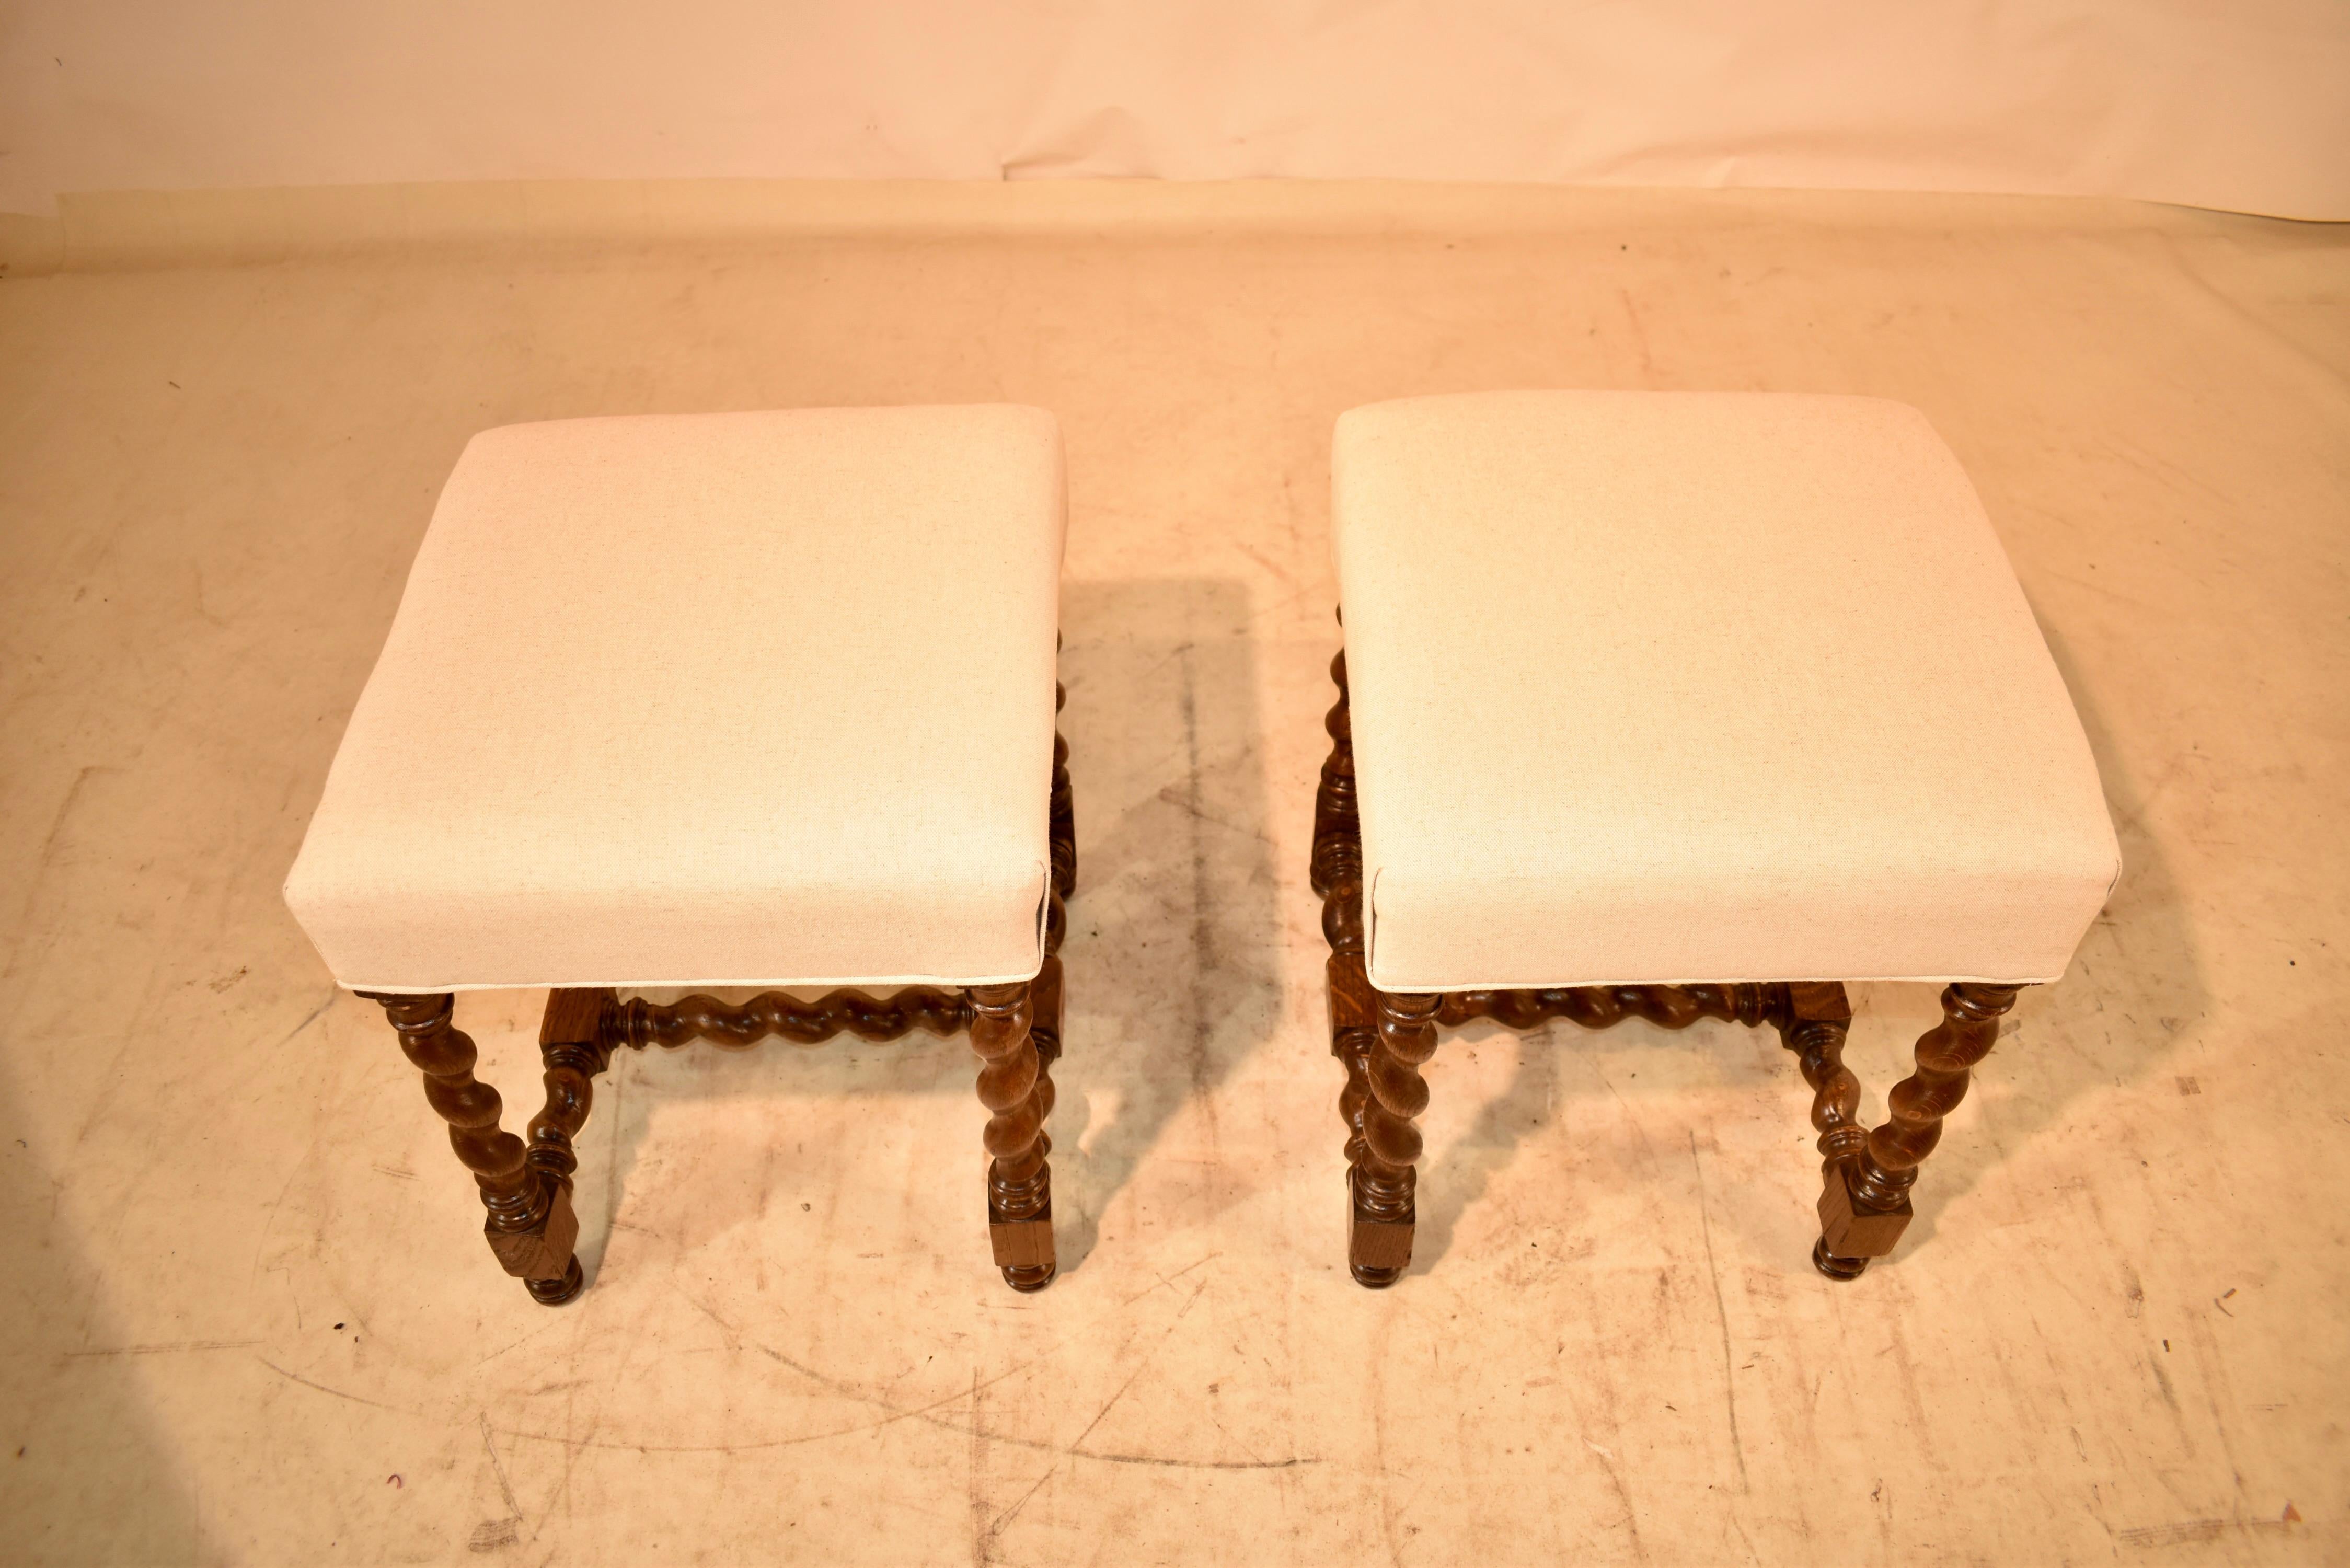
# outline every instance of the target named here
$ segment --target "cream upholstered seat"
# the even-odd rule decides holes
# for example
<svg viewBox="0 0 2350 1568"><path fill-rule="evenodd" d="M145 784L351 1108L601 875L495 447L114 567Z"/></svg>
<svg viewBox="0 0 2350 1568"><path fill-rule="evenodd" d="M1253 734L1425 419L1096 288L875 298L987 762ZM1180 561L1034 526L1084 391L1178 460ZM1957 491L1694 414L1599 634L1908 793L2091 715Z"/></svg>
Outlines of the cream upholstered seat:
<svg viewBox="0 0 2350 1568"><path fill-rule="evenodd" d="M2079 720L1985 514L1954 458L1916 410L1878 400L1796 395L1536 391L1420 398L1350 410L1336 426L1333 501L1351 701L1371 985L1388 992L1652 982L1882 979L2043 981L2059 976L2118 873L2117 847Z"/></svg>
<svg viewBox="0 0 2350 1568"><path fill-rule="evenodd" d="M471 988L1010 981L1037 975L1044 950L1063 481L1057 425L1040 409L971 405L573 420L509 427L475 436L445 486L379 662L353 714L285 896L338 981L350 989L433 993Z"/></svg>

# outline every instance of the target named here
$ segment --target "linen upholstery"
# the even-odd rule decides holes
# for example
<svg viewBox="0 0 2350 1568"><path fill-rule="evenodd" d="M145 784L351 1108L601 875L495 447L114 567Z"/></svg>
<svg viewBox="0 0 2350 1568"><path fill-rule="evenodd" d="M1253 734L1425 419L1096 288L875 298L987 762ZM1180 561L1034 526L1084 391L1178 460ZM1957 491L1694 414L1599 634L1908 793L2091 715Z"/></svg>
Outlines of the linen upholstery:
<svg viewBox="0 0 2350 1568"><path fill-rule="evenodd" d="M338 981L354 989L431 992L494 986L980 982L1031 979L1041 967L1063 504L1061 440L1051 414L1026 407L968 405L570 420L489 430L473 438L442 492L379 662L356 707L285 893Z"/></svg>
<svg viewBox="0 0 2350 1568"><path fill-rule="evenodd" d="M1531 391L1419 398L1349 410L1335 434L1333 508L1349 674L1372 983L1392 992L1605 983L1889 979L2041 981L2058 977L2118 874L2118 849L2080 722L1985 514L1954 457L1915 409L1873 399L1773 394Z"/></svg>

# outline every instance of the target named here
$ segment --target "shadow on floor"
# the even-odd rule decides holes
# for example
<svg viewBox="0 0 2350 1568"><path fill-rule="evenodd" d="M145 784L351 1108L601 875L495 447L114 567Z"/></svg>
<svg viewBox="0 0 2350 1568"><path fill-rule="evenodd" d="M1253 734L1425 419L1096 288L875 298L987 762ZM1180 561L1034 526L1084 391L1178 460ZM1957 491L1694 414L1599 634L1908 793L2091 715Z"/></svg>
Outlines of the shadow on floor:
<svg viewBox="0 0 2350 1568"><path fill-rule="evenodd" d="M1071 744L1097 736L1074 768L1078 792L1079 884L1067 949L1072 1020L1058 1148L1069 1151L1059 1223L1066 1267L1091 1251L1101 1214L1184 1106L1200 1117L1198 1178L1170 1200L1212 1215L1237 1199L1231 1168L1218 1158L1215 1091L1241 1058L1274 1035L1280 1013L1277 879L1270 837L1256 649L1250 637L1251 601L1243 584L1210 578L1069 584L1064 590Z"/></svg>

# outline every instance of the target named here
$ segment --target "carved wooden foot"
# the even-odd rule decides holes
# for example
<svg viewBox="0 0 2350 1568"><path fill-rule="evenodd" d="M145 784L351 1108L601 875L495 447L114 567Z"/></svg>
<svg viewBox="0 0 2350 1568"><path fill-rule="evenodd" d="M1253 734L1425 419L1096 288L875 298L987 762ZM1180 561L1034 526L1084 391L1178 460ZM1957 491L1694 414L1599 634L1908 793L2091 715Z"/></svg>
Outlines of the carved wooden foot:
<svg viewBox="0 0 2350 1568"><path fill-rule="evenodd" d="M992 1113L983 1137L991 1160L988 1177L988 1213L993 1257L1007 1283L1023 1292L1042 1289L1057 1272L1051 1221L1049 1175L1042 1122L1051 1104L1052 1087L1033 1034L1034 981L967 988L972 1012L971 1040L983 1064L977 1079L978 1096Z"/></svg>
<svg viewBox="0 0 2350 1568"><path fill-rule="evenodd" d="M382 1005L409 1060L423 1074L427 1101L449 1126L452 1146L460 1160L475 1177L487 1214L484 1233L504 1271L526 1282L535 1298L557 1303L577 1294L580 1272L573 1251L578 1227L571 1207L567 1180L555 1179L529 1160L523 1139L500 1129L502 1101L494 1089L473 1077L478 1052L469 1036L453 1027L453 994L414 995L361 992Z"/></svg>
<svg viewBox="0 0 2350 1568"><path fill-rule="evenodd" d="M1824 1230L1813 1261L1833 1279L1858 1275L1868 1259L1889 1255L1913 1214L1908 1197L1920 1164L1938 1144L1943 1118L1965 1097L1972 1069L1995 1044L2000 1018L2012 1007L2020 987L1960 981L1942 992L1943 1021L1920 1038L1915 1048L1916 1070L1888 1096L1888 1119L1847 1157L1829 1158L1819 1210ZM1823 1154L1830 1147L1824 1126Z"/></svg>

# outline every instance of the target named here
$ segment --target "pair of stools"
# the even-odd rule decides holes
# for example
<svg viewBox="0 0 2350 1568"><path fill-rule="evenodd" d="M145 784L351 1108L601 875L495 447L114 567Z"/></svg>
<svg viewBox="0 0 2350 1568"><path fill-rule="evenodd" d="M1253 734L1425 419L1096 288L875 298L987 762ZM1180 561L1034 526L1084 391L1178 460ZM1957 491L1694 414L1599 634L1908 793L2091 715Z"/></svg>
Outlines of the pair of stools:
<svg viewBox="0 0 2350 1568"><path fill-rule="evenodd" d="M1388 1284L1409 1262L1425 1064L1448 1024L1728 1021L1775 1027L1810 1085L1825 1179L1817 1267L1849 1279L1901 1234L1916 1173L2023 984L2056 979L2117 876L2118 851L2081 725L1987 518L1953 457L1915 410L1874 399L1555 391L1427 397L1351 410L1336 425L1332 504L1345 639L1313 829L1312 885L1324 897L1332 1052L1343 1061L1354 1277ZM1040 1289L1055 1272L1045 1128L1062 1034L1061 941L1076 860L1055 673L1064 499L1058 427L1038 409L972 405L595 419L507 427L475 436L448 482L286 889L339 984L380 1002L482 1194L491 1250L545 1303L579 1293L571 1144L616 1048L968 1032L979 1055L993 1260L1015 1289ZM1871 1132L1842 1057L1850 979L1947 981L1940 1022ZM517 1137L452 1017L456 991L545 985L545 1106ZM694 986L771 988L744 1004L621 993Z"/></svg>

